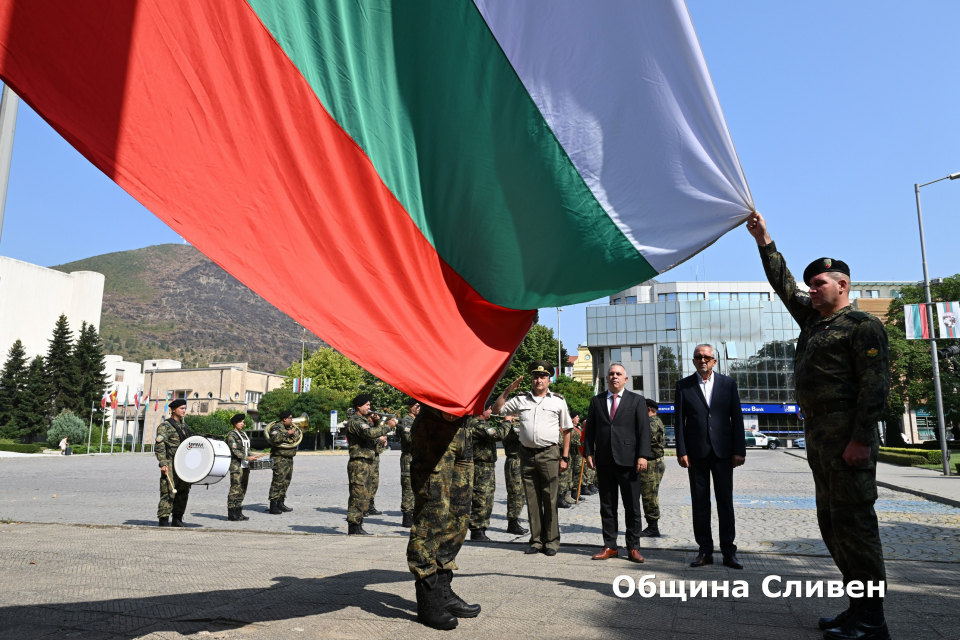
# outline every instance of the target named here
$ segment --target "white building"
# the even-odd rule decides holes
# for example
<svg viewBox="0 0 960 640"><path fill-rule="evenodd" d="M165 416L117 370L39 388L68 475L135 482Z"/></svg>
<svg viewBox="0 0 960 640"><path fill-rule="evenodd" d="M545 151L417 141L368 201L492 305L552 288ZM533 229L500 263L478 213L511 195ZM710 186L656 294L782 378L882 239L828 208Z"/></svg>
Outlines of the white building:
<svg viewBox="0 0 960 640"><path fill-rule="evenodd" d="M118 408L114 411L108 403L106 415L107 436L111 441L115 438L124 438L124 433L133 434L136 430L139 423L138 413L136 409L135 396L139 390L143 390L143 383L144 377L139 363L123 361L122 355L106 355L104 372L107 376L108 394L116 391ZM125 412L124 405L126 400L127 406Z"/></svg>
<svg viewBox="0 0 960 640"><path fill-rule="evenodd" d="M92 324L99 331L105 276L99 273L88 271L65 273L6 257L0 257L0 358L5 357L7 351L18 338L22 341L28 358L46 354L49 340L60 315L65 314L75 338L83 321Z"/></svg>

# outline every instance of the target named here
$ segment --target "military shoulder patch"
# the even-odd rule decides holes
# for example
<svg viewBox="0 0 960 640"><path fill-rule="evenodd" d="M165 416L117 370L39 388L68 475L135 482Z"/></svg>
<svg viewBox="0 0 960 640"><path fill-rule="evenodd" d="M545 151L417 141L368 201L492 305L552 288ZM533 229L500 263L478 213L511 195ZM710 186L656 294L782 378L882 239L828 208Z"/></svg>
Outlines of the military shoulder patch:
<svg viewBox="0 0 960 640"><path fill-rule="evenodd" d="M876 348L871 348L866 351L867 356L872 358L877 356L879 352L880 351Z"/></svg>
<svg viewBox="0 0 960 640"><path fill-rule="evenodd" d="M164 440L164 436L160 435L158 435L156 439L156 442L161 442Z"/></svg>
<svg viewBox="0 0 960 640"><path fill-rule="evenodd" d="M492 427L488 427L486 430L487 434L491 436L495 436L496 434L496 429Z"/></svg>
<svg viewBox="0 0 960 640"><path fill-rule="evenodd" d="M234 443L232 444L232 448L236 449L238 444Z"/></svg>

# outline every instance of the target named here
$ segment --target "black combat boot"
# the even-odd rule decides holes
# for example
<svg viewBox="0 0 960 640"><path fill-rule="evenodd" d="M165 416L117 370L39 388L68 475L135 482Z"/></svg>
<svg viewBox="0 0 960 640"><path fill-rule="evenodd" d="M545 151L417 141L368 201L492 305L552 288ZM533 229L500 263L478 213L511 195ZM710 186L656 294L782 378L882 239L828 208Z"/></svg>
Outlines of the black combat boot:
<svg viewBox="0 0 960 640"><path fill-rule="evenodd" d="M508 519L508 526L506 532L511 534L518 535L522 535L527 533L530 531L528 529L524 528L520 525L519 519L515 518Z"/></svg>
<svg viewBox="0 0 960 640"><path fill-rule="evenodd" d="M592 484L588 487L590 491L588 495L594 495L600 493L596 484Z"/></svg>
<svg viewBox="0 0 960 640"><path fill-rule="evenodd" d="M407 528L411 528L413 523L412 520L412 512L402 512L402 518L401 527Z"/></svg>
<svg viewBox="0 0 960 640"><path fill-rule="evenodd" d="M185 527L183 520L183 514L173 514L171 526L174 527Z"/></svg>
<svg viewBox="0 0 960 640"><path fill-rule="evenodd" d="M848 598L849 603L847 609L838 614L834 617L821 617L818 622L819 629L823 631L839 627L853 615L856 609L860 599Z"/></svg>
<svg viewBox="0 0 960 640"><path fill-rule="evenodd" d="M856 608L839 627L831 628L824 631L823 637L827 640L890 640L890 634L884 616L882 598L869 598L863 597Z"/></svg>
<svg viewBox="0 0 960 640"><path fill-rule="evenodd" d="M471 538L470 536L471 541L488 542L493 542L485 533L485 529L482 528L470 529Z"/></svg>
<svg viewBox="0 0 960 640"><path fill-rule="evenodd" d="M558 501L556 506L560 509L568 509L572 507L572 505L565 500L564 497L561 496Z"/></svg>
<svg viewBox="0 0 960 640"><path fill-rule="evenodd" d="M238 519L236 515L236 508L228 507L228 521L237 521Z"/></svg>
<svg viewBox="0 0 960 640"><path fill-rule="evenodd" d="M456 628L459 621L445 609L443 590L436 572L423 579L415 581L417 608L417 620L426 626L441 630L450 630Z"/></svg>
<svg viewBox="0 0 960 640"><path fill-rule="evenodd" d="M279 507L282 512L290 512L294 510L292 508L285 505L285 497L280 499L277 501Z"/></svg>
<svg viewBox="0 0 960 640"><path fill-rule="evenodd" d="M640 534L641 537L662 537L658 527L658 521L647 520L648 525Z"/></svg>
<svg viewBox="0 0 960 640"><path fill-rule="evenodd" d="M160 517L159 520L159 526L162 527L170 527L169 518L170 517Z"/></svg>
<svg viewBox="0 0 960 640"><path fill-rule="evenodd" d="M577 489L571 489L570 496L574 503L578 500ZM589 494L586 493L581 489L579 500L585 499Z"/></svg>
<svg viewBox="0 0 960 640"><path fill-rule="evenodd" d="M443 604L447 612L459 618L473 618L478 616L481 611L481 606L476 604L468 604L452 590L452 584L453 570L441 570L437 569L438 582L443 594Z"/></svg>
<svg viewBox="0 0 960 640"><path fill-rule="evenodd" d="M356 524L348 523L348 535L373 535L363 530L362 522Z"/></svg>
<svg viewBox="0 0 960 640"><path fill-rule="evenodd" d="M242 507L238 507L235 509L236 519L239 521L246 521L250 519L250 518L244 515L242 509Z"/></svg>
<svg viewBox="0 0 960 640"><path fill-rule="evenodd" d="M376 509L374 500L371 500L369 506L367 510L364 514L364 516L378 515L382 515L382 512Z"/></svg>
<svg viewBox="0 0 960 640"><path fill-rule="evenodd" d="M279 505L279 500L271 500L270 502L269 513L274 515L278 515L283 513Z"/></svg>

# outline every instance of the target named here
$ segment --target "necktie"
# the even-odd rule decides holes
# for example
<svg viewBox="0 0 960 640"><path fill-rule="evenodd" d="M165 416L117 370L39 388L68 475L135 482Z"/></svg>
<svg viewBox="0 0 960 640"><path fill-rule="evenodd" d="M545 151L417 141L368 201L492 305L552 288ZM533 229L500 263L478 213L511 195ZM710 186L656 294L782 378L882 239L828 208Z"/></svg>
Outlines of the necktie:
<svg viewBox="0 0 960 640"><path fill-rule="evenodd" d="M618 396L613 394L612 399L612 404L610 412L610 416L611 422L615 417L617 406L617 402Z"/></svg>

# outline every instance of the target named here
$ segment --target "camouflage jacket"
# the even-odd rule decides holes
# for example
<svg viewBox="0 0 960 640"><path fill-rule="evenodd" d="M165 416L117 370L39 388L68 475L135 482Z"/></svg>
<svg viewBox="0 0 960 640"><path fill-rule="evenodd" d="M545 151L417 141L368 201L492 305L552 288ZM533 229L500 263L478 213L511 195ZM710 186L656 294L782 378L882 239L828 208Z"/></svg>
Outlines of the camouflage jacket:
<svg viewBox="0 0 960 640"><path fill-rule="evenodd" d="M191 435L189 428L185 423L176 420L171 417L164 420L158 427L154 447L154 452L158 460L160 467L172 465L176 451L182 441L190 437Z"/></svg>
<svg viewBox="0 0 960 640"><path fill-rule="evenodd" d="M882 323L875 316L848 306L825 318L812 307L809 295L799 289L782 256L772 242L759 250L769 282L801 329L795 356L795 385L799 406L808 414L815 413L817 407L836 401L848 401L853 407L854 420L850 437L865 445L875 445L878 440L877 424L884 409L889 391L889 355L887 333Z"/></svg>
<svg viewBox="0 0 960 640"><path fill-rule="evenodd" d="M242 468L242 462L250 455L249 450L249 440L239 432L234 429L227 434L224 439L230 450L231 454L230 471L235 472Z"/></svg>
<svg viewBox="0 0 960 640"><path fill-rule="evenodd" d="M504 420L502 424L505 431L502 439L504 446L504 455L509 458L515 458L519 457L521 443L519 438L520 428L516 420L511 423Z"/></svg>
<svg viewBox="0 0 960 640"><path fill-rule="evenodd" d="M296 432L292 435L287 433L288 429L280 420L269 425L267 429L267 438L271 445L271 458L276 458L280 457L291 458L295 456L297 452L297 447L285 448L281 448L277 445L296 442L298 436Z"/></svg>
<svg viewBox="0 0 960 640"><path fill-rule="evenodd" d="M651 451L652 455L651 460L662 458L664 455L665 428L659 416L655 415L649 418L649 422L651 431Z"/></svg>
<svg viewBox="0 0 960 640"><path fill-rule="evenodd" d="M352 414L348 420L345 427L349 450L349 458L354 459L358 458L373 459L379 455L378 447L379 437L387 435L391 429L385 423L381 424L379 419L374 417L370 420L358 414Z"/></svg>
<svg viewBox="0 0 960 640"><path fill-rule="evenodd" d="M408 414L401 419L397 428L397 434L400 440L401 446L401 453L411 453L411 443L412 445L411 432L412 426L415 419L412 415Z"/></svg>
<svg viewBox="0 0 960 640"><path fill-rule="evenodd" d="M571 432L569 453L571 460L582 457L582 427L575 426Z"/></svg>
<svg viewBox="0 0 960 640"><path fill-rule="evenodd" d="M484 421L481 416L471 416L467 422L467 427L471 434L473 442L473 458L475 462L493 463L497 461L497 442L502 440L508 429L507 423L502 422L498 424L491 420Z"/></svg>

